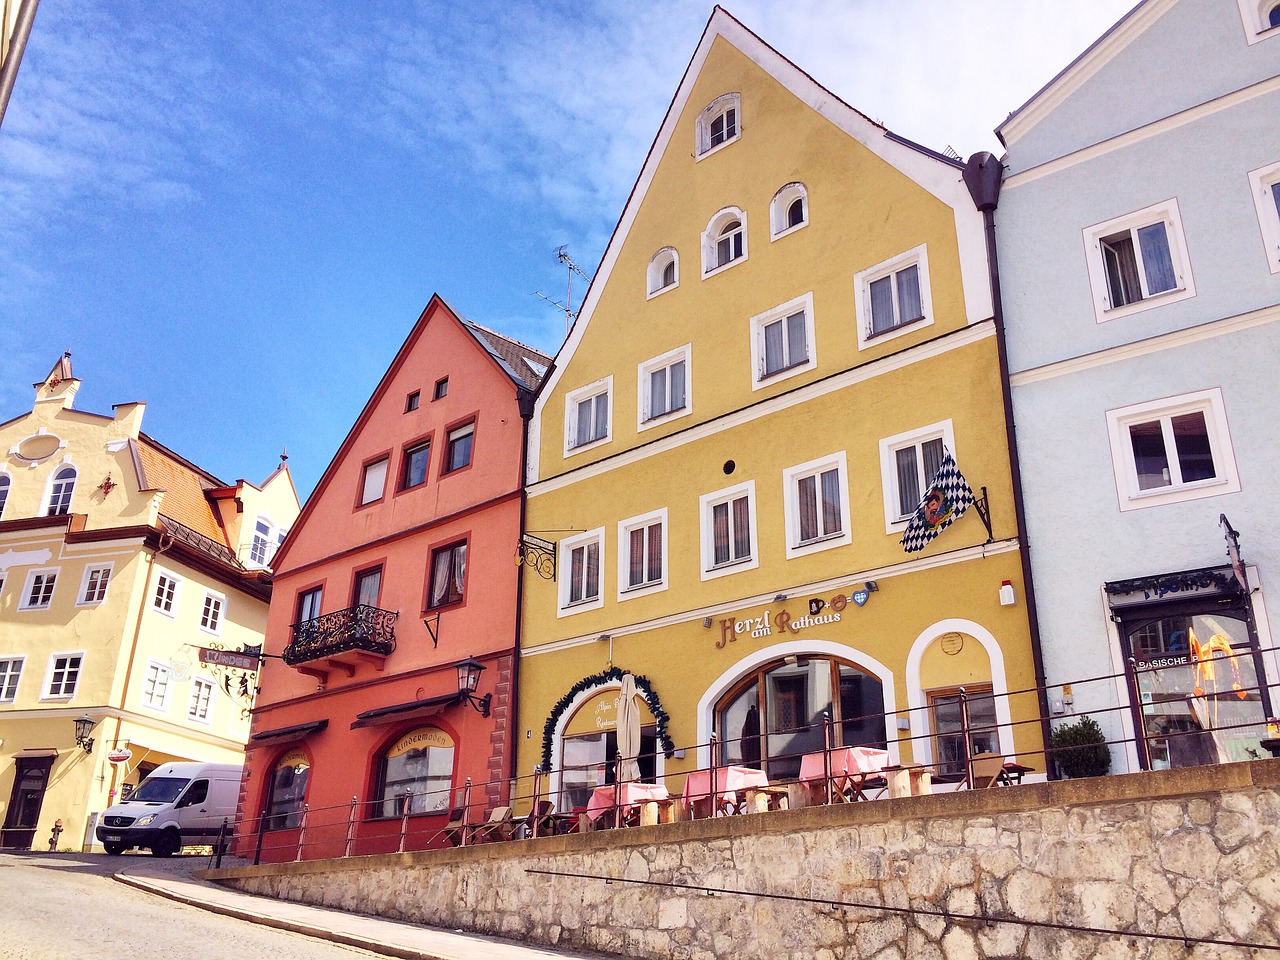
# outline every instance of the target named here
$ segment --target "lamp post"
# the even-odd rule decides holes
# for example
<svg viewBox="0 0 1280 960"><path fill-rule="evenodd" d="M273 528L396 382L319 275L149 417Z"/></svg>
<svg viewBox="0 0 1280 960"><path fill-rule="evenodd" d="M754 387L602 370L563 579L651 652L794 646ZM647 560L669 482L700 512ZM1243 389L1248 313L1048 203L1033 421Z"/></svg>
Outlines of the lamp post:
<svg viewBox="0 0 1280 960"><path fill-rule="evenodd" d="M492 692L480 697L475 696L481 672L486 669L484 664L469 656L469 657L455 664L458 680L459 699L468 701L484 718L489 718L492 696Z"/></svg>
<svg viewBox="0 0 1280 960"><path fill-rule="evenodd" d="M75 732L75 743L84 749L86 753L91 753L95 741L90 736L97 722L86 714L74 720Z"/></svg>

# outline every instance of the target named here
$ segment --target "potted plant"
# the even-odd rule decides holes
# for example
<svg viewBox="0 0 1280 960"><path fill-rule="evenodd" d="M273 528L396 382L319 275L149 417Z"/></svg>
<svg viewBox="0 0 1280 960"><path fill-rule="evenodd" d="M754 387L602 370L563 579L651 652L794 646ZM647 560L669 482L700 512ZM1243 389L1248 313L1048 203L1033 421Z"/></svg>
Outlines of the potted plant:
<svg viewBox="0 0 1280 960"><path fill-rule="evenodd" d="M1094 719L1088 716L1083 716L1073 722L1065 723L1057 727L1052 734L1053 759L1061 776L1076 778L1105 775L1110 771L1111 757L1102 729Z"/></svg>

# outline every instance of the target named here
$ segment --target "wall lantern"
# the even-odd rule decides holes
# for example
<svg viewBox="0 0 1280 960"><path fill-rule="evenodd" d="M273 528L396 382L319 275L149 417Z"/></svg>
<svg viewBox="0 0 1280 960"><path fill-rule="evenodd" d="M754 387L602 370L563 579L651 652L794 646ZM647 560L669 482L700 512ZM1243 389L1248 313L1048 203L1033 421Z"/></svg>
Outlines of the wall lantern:
<svg viewBox="0 0 1280 960"><path fill-rule="evenodd" d="M454 664L457 671L459 699L468 701L484 718L489 718L492 696L492 692L481 697L475 696L481 672L486 669L485 665L471 657Z"/></svg>
<svg viewBox="0 0 1280 960"><path fill-rule="evenodd" d="M91 753L95 741L90 736L97 722L87 715L84 715L74 721L75 729L75 743L84 749L86 753Z"/></svg>

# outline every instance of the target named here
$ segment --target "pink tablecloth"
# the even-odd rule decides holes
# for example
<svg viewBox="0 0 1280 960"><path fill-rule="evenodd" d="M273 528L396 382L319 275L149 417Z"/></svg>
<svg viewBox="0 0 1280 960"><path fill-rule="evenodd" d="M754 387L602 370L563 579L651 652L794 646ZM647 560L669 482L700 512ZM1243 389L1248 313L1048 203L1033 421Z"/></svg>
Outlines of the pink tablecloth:
<svg viewBox="0 0 1280 960"><path fill-rule="evenodd" d="M670 798L667 788L660 784L650 784L631 781L618 786L618 801L624 813L640 803L652 800L666 800ZM587 804L587 813L593 820L613 808L615 796L615 786L611 784L595 788Z"/></svg>
<svg viewBox="0 0 1280 960"><path fill-rule="evenodd" d="M769 786L768 776L764 771L749 767L737 766L716 768L716 790L720 799L733 799L738 791ZM711 792L711 770L701 769L689 773L685 782L683 797L686 802L708 798Z"/></svg>
<svg viewBox="0 0 1280 960"><path fill-rule="evenodd" d="M882 770L889 764L890 756L887 750L859 746L833 748L830 752L831 761L830 770L833 777L872 773ZM823 751L804 755L801 764L800 777L801 781L822 781L825 775Z"/></svg>

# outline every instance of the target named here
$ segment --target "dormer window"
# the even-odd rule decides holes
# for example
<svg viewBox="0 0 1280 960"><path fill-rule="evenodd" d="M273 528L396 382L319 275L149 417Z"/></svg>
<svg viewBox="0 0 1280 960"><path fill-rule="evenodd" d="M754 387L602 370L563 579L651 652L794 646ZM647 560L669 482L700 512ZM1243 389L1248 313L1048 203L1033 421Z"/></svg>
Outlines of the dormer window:
<svg viewBox="0 0 1280 960"><path fill-rule="evenodd" d="M646 279L647 296L651 298L672 288L678 284L679 273L678 264L678 254L674 247L665 247L656 252L649 263Z"/></svg>
<svg viewBox="0 0 1280 960"><path fill-rule="evenodd" d="M734 93L719 97L705 108L698 117L696 156L700 158L737 139L740 131L740 94Z"/></svg>
<svg viewBox="0 0 1280 960"><path fill-rule="evenodd" d="M746 259L748 251L746 233L746 218L744 212L735 207L728 207L718 212L711 220L702 236L703 270L705 276Z"/></svg>

